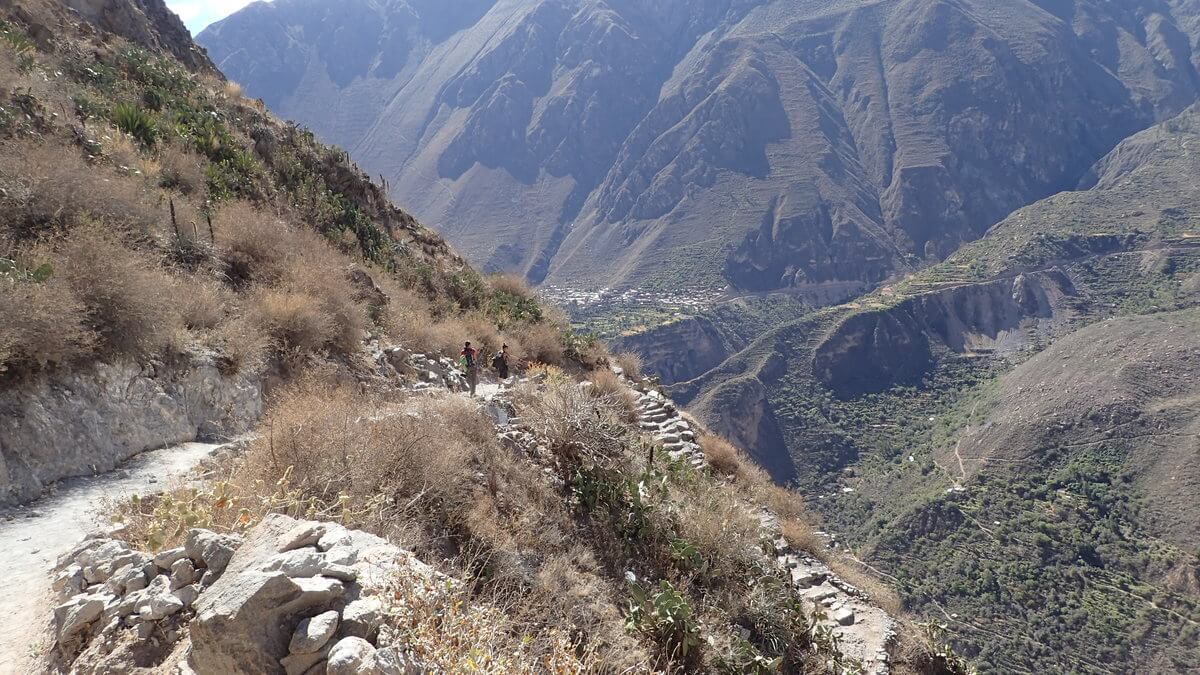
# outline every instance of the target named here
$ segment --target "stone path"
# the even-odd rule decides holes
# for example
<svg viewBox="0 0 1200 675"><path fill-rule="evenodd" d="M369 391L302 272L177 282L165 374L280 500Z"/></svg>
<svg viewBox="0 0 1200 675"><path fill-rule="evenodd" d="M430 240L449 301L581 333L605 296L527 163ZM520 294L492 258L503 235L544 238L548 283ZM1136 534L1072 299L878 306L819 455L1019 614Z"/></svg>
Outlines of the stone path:
<svg viewBox="0 0 1200 675"><path fill-rule="evenodd" d="M706 466L705 459L700 447L696 442L695 432L682 416L672 401L656 390L637 387L639 418L639 424L642 430L651 435L662 444L664 449L673 460L685 462L698 470Z"/></svg>
<svg viewBox="0 0 1200 675"><path fill-rule="evenodd" d="M0 570L0 597L4 598L0 621L0 675L37 672L34 655L46 644L50 616L51 580L50 572L56 561L99 524L94 510L106 500L116 500L160 489L188 473L219 446L199 443L187 444L139 454L114 472L84 478L69 479L56 485L51 495L24 506L0 511Z"/></svg>

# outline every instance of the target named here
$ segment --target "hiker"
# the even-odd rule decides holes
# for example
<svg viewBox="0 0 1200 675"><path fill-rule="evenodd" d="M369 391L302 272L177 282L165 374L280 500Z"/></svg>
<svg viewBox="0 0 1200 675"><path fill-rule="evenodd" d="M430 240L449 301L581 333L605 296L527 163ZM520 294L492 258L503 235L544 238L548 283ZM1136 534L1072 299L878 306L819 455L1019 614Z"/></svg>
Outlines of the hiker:
<svg viewBox="0 0 1200 675"><path fill-rule="evenodd" d="M504 343L501 350L494 355L492 362L492 366L497 372L499 376L503 381L509 379L508 345Z"/></svg>
<svg viewBox="0 0 1200 675"><path fill-rule="evenodd" d="M470 392L470 396L475 397L479 371L477 359L477 351L471 346L471 342L467 341L460 355L462 364L465 370Z"/></svg>

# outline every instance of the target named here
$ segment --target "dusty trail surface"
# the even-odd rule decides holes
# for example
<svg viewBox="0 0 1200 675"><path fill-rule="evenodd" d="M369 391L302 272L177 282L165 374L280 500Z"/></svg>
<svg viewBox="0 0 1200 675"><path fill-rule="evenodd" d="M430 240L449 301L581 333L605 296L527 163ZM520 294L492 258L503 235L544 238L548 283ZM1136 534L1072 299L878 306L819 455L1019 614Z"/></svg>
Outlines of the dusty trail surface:
<svg viewBox="0 0 1200 675"><path fill-rule="evenodd" d="M58 484L53 494L25 506L0 511L0 569L5 570L0 581L0 674L13 675L36 672L35 653L41 652L51 613L51 566L97 526L96 508L107 499L117 499L157 489L186 474L219 445L188 443L137 455L116 471L91 477L69 479Z"/></svg>

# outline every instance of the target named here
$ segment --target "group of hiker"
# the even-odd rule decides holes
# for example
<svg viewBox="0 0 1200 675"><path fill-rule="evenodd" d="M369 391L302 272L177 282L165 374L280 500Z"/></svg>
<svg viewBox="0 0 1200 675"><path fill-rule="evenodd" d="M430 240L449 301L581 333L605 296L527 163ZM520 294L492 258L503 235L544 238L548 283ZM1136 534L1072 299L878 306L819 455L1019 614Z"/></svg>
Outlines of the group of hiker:
<svg viewBox="0 0 1200 675"><path fill-rule="evenodd" d="M480 371L479 354L470 341L466 341L460 356L460 364L464 369L469 387L470 395L475 396ZM509 350L508 344L503 344L500 351L496 352L492 358L491 365L501 380L506 380L510 377Z"/></svg>

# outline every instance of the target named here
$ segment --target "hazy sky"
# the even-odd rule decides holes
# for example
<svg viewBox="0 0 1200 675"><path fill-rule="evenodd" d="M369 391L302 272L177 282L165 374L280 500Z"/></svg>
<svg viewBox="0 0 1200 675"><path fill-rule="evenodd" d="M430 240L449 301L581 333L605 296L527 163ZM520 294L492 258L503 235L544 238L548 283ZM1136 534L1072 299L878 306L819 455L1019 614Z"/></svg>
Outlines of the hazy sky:
<svg viewBox="0 0 1200 675"><path fill-rule="evenodd" d="M254 0L166 0L166 4L182 18L184 22L194 35L198 33L212 23L226 17L241 8L251 3Z"/></svg>

